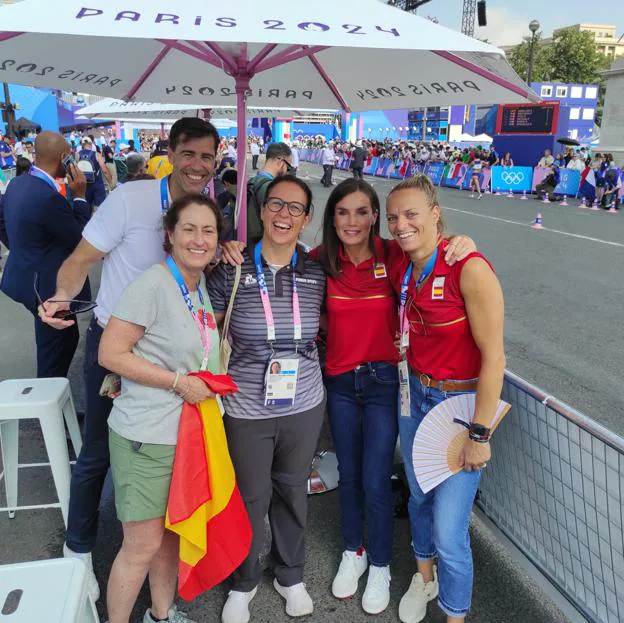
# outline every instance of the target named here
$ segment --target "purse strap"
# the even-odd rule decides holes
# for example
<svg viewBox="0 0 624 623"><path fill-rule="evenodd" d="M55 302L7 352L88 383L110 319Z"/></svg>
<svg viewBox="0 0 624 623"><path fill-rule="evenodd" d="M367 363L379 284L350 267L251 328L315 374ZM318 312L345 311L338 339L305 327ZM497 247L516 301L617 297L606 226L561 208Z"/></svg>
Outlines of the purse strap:
<svg viewBox="0 0 624 623"><path fill-rule="evenodd" d="M222 332L222 338L226 340L229 332L229 327L235 298L240 281L242 269L242 265L237 265L236 268L234 284L230 297L224 321Z"/></svg>

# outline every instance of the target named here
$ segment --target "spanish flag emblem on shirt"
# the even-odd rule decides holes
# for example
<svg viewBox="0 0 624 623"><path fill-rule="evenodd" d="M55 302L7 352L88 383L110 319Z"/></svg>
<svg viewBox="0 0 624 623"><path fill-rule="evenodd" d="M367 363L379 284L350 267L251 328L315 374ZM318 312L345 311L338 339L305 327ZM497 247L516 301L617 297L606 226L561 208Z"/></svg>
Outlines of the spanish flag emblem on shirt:
<svg viewBox="0 0 624 623"><path fill-rule="evenodd" d="M236 483L234 470L228 448L221 413L216 399L209 399L197 405L184 403L180 423L166 518L166 527L180 536L178 592L183 599L191 600L226 579L247 557L251 543L251 527L244 504ZM213 392L223 396L238 390L230 376L200 372L192 375L203 379Z"/></svg>

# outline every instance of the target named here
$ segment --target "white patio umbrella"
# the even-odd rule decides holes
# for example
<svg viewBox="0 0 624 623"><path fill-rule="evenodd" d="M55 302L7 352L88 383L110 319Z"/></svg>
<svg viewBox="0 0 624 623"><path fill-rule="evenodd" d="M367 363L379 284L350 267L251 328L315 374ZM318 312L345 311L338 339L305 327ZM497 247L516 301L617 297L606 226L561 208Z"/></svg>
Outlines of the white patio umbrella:
<svg viewBox="0 0 624 623"><path fill-rule="evenodd" d="M222 7L200 0L188 0L173 5L163 0L62 0L23 0L0 6L0 76L6 81L127 99L180 104L188 102L237 106L239 163L245 164L246 105L261 107L281 105L358 111L459 104L483 104L539 101L508 64L501 50L375 0L316 0L313 4L288 0L231 0ZM239 185L239 235L246 237L246 194Z"/></svg>
<svg viewBox="0 0 624 623"><path fill-rule="evenodd" d="M153 118L164 119L174 121L182 117L200 117L211 120L214 124L214 118L227 119L237 119L237 110L235 106L209 105L205 103L195 104L173 104L127 101L111 98L106 98L76 111L76 115L91 119L111 119L115 120ZM338 114L339 110L300 109L284 108L280 107L272 108L258 108L247 106L248 116L265 118L301 116L310 113L319 113Z"/></svg>

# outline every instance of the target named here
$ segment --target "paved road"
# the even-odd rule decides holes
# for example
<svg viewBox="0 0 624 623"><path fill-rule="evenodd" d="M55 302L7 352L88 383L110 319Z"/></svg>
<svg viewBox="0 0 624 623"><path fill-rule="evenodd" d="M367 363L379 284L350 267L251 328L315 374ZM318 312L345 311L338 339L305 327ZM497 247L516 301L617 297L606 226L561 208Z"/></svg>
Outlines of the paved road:
<svg viewBox="0 0 624 623"><path fill-rule="evenodd" d="M506 347L508 368L554 396L568 403L624 437L624 394L621 390L621 373L624 368L624 324L621 313L624 297L624 213L614 214L577 208L578 200L570 200L569 206L487 195L480 201L471 199L468 192L442 188L440 195L449 231L467 234L475 240L479 248L493 263L504 288L506 303ZM314 192L316 212L305 242L312 244L320 242L319 230L328 191L320 185L320 167L307 164L300 168L302 176L308 177ZM384 205L387 192L397 182L378 178L366 178L373 183ZM529 227L539 211L542 215L545 229L537 232ZM340 171L334 173L334 181L345 178L349 173ZM382 233L388 235L383 212L382 217Z"/></svg>
<svg viewBox="0 0 624 623"><path fill-rule="evenodd" d="M441 195L450 229L470 235L494 263L505 288L507 304L507 349L510 368L622 434L624 427L617 419L624 403L614 379L624 363L620 349L624 335L618 316L621 306L622 283L618 263L624 247L624 215L613 215L501 198L486 198L481 202L471 201L467 194L443 189ZM483 623L562 623L567 620L488 534L477 520L472 527L476 574L474 606L468 621ZM317 606L311 623L359 623L370 619L361 610L358 599L338 603L328 592L341 552L336 492L311 498L306 581ZM0 513L0 564L60 556L64 531L58 510L20 512L13 521ZM31 319L23 309L0 294L1 341L0 378L31 377L34 373L34 343ZM110 484L106 489L100 515L100 537L94 556L98 578L103 588L122 536L115 517ZM406 520L397 521L391 604L388 611L374 620L396 623L398 602L414 571ZM20 470L20 504L41 503L53 500L54 487L46 469ZM287 621L280 599L273 591L268 573L253 604L253 621L268 623ZM200 623L217 623L227 588L219 587L188 606L187 611ZM37 426L26 423L21 427L20 462L40 461L46 455ZM310 179L318 206L306 242L314 243L328 192L318 184L318 167L302 164L301 174ZM82 341L69 377L79 408L84 404L80 372L84 347ZM547 229L537 232L526 226L540 209ZM426 623L443 621L437 608L431 604ZM392 183L373 179L378 192L384 196ZM137 619L148 604L145 590L135 612ZM5 505L4 492L0 490L0 506ZM332 443L325 430L324 445ZM99 603L100 615L105 616L103 602Z"/></svg>

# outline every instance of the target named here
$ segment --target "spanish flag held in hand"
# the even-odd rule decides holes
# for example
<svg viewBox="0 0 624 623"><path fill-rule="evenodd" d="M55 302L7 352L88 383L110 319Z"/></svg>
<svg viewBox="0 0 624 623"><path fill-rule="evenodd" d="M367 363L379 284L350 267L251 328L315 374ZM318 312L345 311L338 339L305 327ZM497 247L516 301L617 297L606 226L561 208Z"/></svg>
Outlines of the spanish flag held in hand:
<svg viewBox="0 0 624 623"><path fill-rule="evenodd" d="M235 473L229 452L222 417L217 401L214 397L196 405L184 403L180 423L166 518L166 527L180 536L178 593L183 599L191 600L223 581L242 563L249 553L252 534L249 519L235 479ZM222 396L237 391L237 386L229 376L200 372L191 375L201 378L213 392Z"/></svg>

